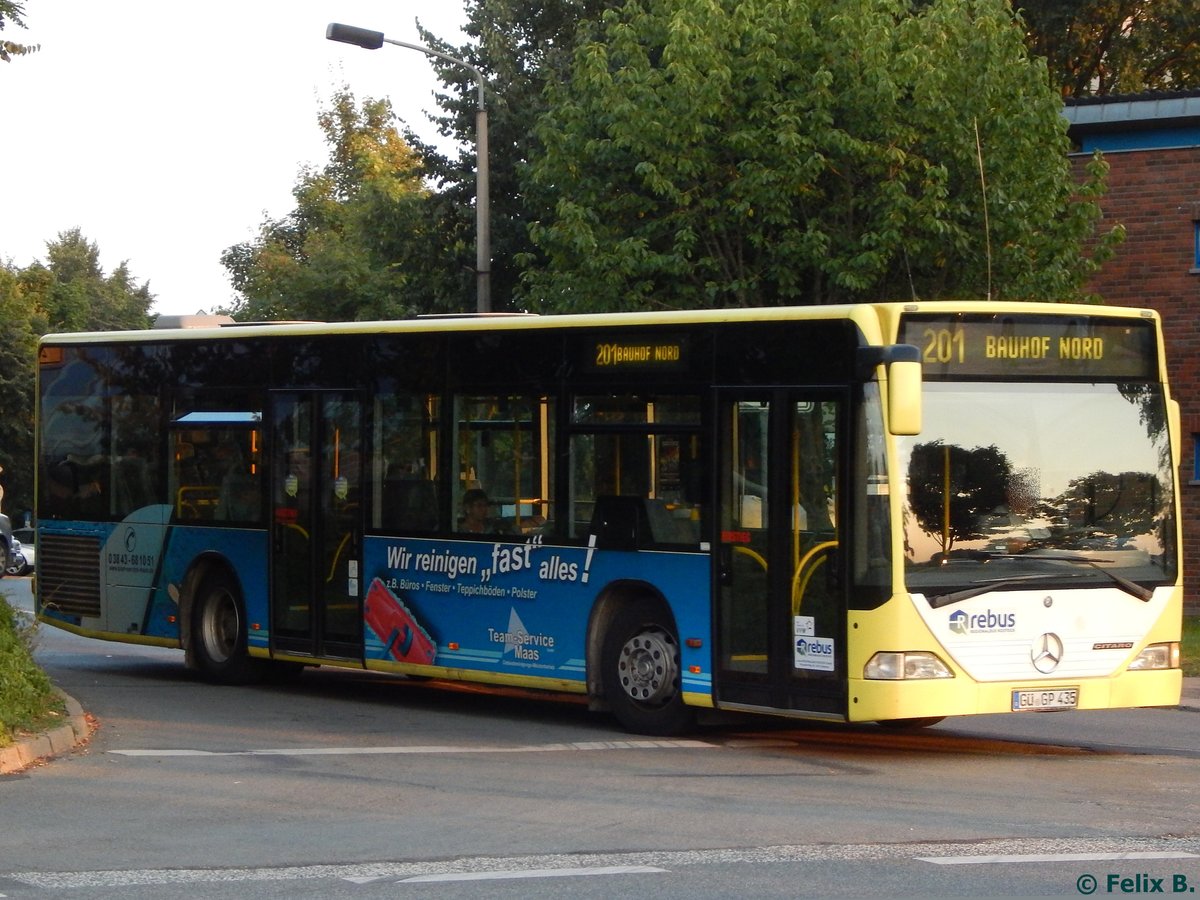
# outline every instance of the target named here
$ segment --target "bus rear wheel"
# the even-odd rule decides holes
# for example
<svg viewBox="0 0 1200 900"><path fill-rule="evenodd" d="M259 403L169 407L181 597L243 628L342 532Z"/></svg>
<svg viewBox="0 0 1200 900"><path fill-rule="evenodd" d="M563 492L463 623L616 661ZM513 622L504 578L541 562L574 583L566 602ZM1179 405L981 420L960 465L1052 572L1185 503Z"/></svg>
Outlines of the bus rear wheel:
<svg viewBox="0 0 1200 900"><path fill-rule="evenodd" d="M244 683L255 679L257 671L248 655L244 612L239 590L231 576L223 572L213 572L202 581L195 600L192 638L199 669L207 680L223 684Z"/></svg>
<svg viewBox="0 0 1200 900"><path fill-rule="evenodd" d="M618 721L630 732L660 736L679 734L688 731L694 723L693 711L683 703L679 642L669 617L659 604L637 600L625 606L616 614L606 634L601 655L602 681L607 701Z"/></svg>

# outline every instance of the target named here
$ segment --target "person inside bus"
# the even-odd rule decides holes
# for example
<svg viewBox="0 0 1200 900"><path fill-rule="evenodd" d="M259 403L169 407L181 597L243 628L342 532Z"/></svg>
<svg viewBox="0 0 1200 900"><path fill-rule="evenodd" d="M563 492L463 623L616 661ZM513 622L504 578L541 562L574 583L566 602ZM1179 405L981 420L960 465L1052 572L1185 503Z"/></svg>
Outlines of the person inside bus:
<svg viewBox="0 0 1200 900"><path fill-rule="evenodd" d="M458 530L462 532L487 534L500 533L504 531L500 521L489 516L490 501L485 491L477 488L472 488L465 492L462 499L462 514Z"/></svg>

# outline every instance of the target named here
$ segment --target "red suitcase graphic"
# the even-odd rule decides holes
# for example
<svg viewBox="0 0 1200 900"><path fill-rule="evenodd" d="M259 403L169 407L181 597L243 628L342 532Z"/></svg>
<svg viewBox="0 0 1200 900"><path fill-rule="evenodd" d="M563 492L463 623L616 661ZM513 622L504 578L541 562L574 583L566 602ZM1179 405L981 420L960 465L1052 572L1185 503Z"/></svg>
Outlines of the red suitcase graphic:
<svg viewBox="0 0 1200 900"><path fill-rule="evenodd" d="M393 594L380 579L376 577L371 584L365 603L365 617L367 625L383 643L387 652L397 661L427 665L433 664L436 654L436 644L400 599Z"/></svg>

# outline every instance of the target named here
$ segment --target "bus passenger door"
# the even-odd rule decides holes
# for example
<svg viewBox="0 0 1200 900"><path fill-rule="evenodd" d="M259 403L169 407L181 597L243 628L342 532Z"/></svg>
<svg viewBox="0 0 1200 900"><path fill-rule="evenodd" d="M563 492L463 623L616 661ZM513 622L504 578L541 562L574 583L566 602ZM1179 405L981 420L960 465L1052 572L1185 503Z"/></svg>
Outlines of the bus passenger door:
<svg viewBox="0 0 1200 900"><path fill-rule="evenodd" d="M360 561L362 541L361 458L362 403L357 396L340 392L276 393L272 399L272 501L271 622L273 651L296 655L361 660L363 652Z"/></svg>
<svg viewBox="0 0 1200 900"><path fill-rule="evenodd" d="M723 393L719 400L719 542L716 556L718 701L750 708L793 710L840 718L845 714L845 597L838 551L839 471L843 402L834 394L777 389Z"/></svg>

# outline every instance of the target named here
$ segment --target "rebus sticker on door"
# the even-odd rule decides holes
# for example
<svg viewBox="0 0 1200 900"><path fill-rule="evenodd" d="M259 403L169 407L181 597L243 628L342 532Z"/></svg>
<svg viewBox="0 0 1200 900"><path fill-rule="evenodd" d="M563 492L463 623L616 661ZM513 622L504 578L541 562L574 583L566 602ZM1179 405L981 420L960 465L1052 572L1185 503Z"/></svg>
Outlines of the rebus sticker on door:
<svg viewBox="0 0 1200 900"><path fill-rule="evenodd" d="M833 639L815 636L815 621L813 616L794 616L794 668L819 671L835 671L835 644Z"/></svg>

